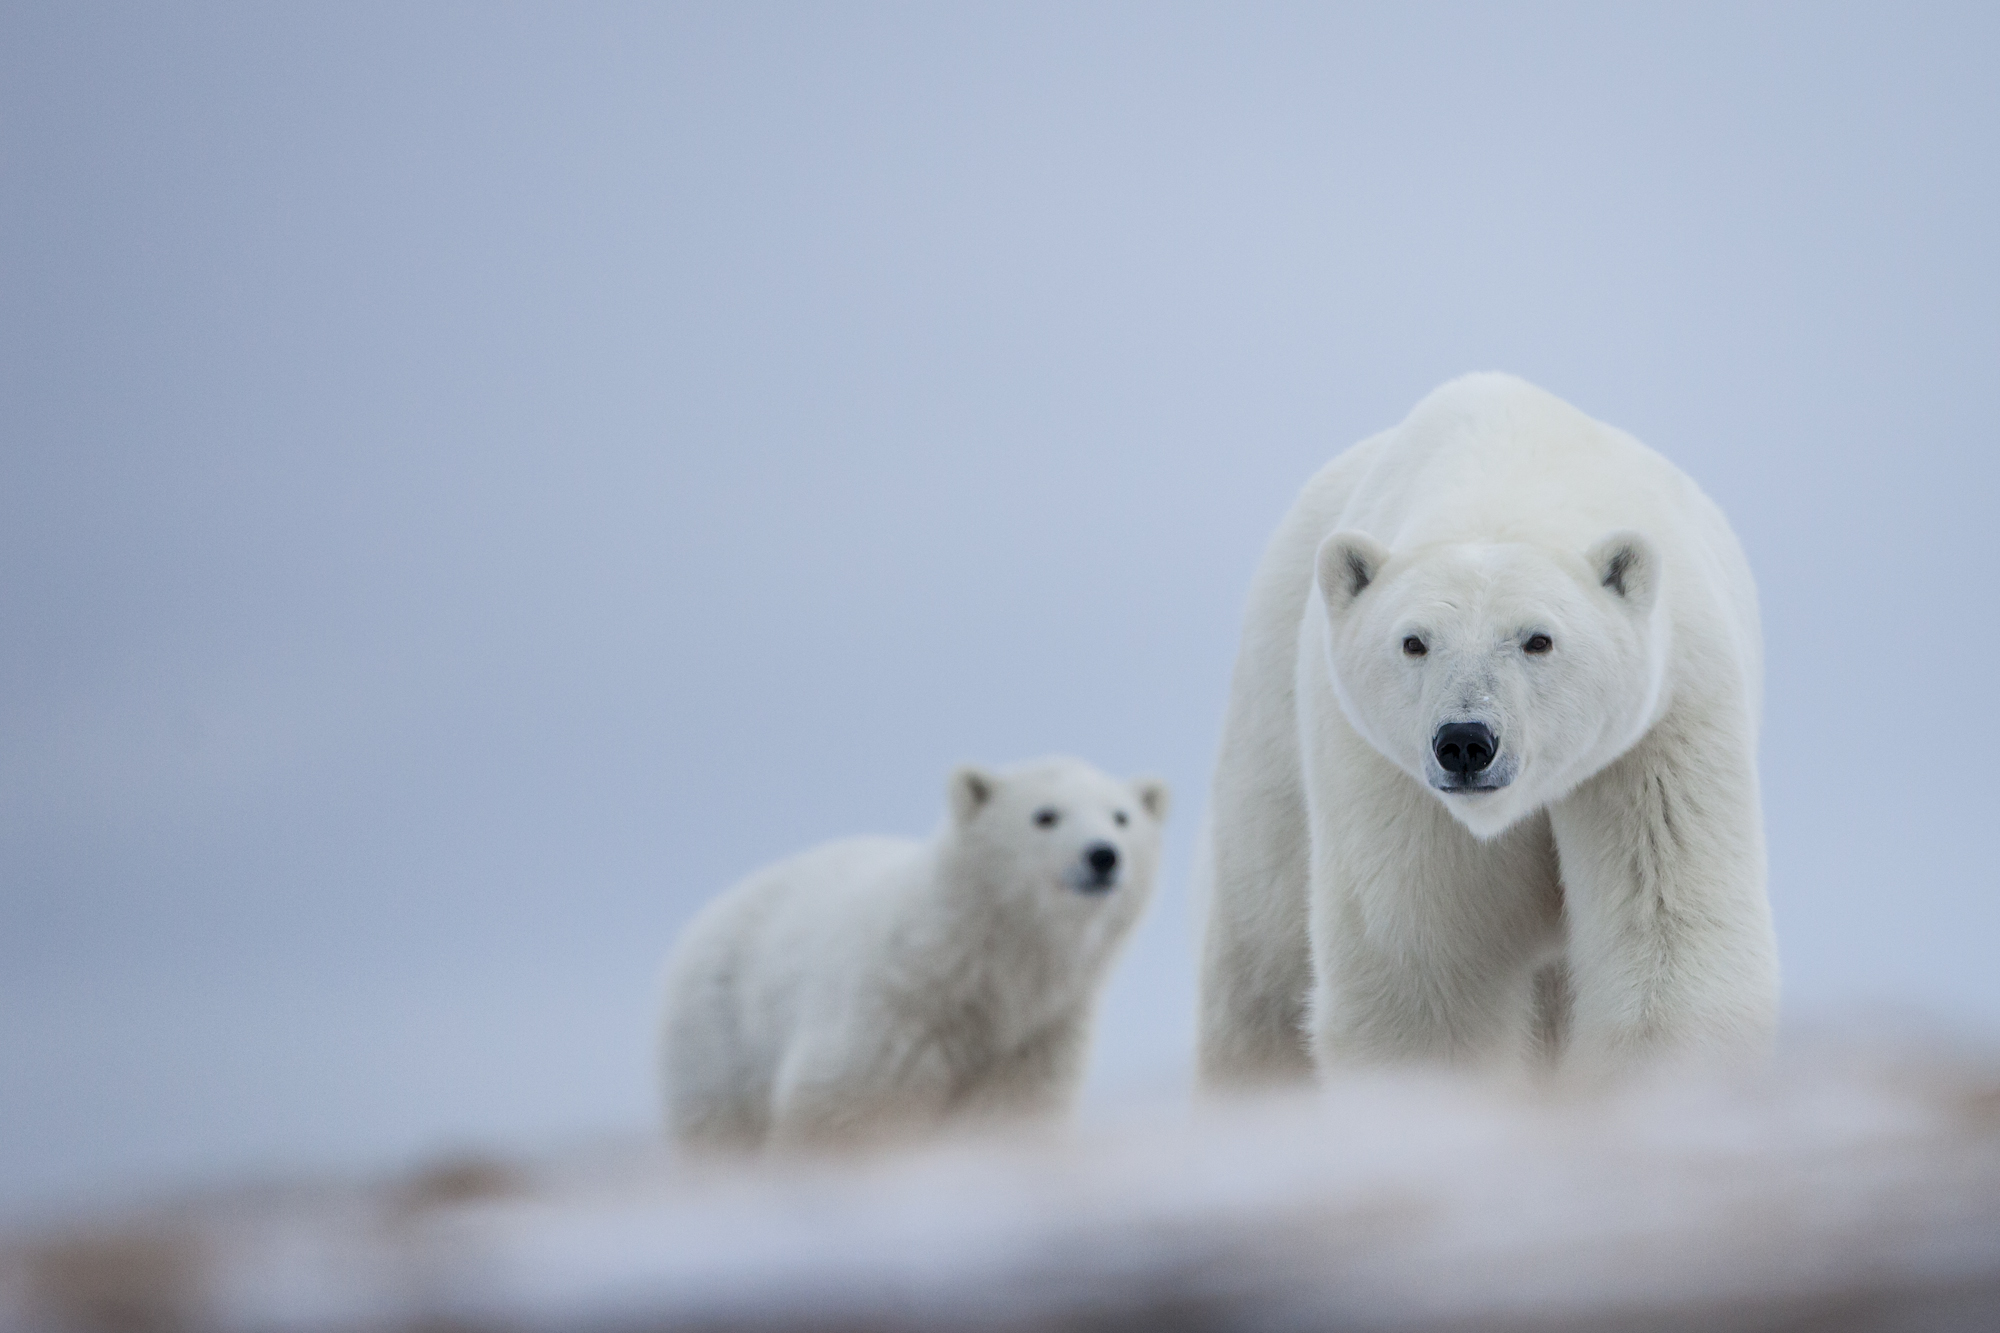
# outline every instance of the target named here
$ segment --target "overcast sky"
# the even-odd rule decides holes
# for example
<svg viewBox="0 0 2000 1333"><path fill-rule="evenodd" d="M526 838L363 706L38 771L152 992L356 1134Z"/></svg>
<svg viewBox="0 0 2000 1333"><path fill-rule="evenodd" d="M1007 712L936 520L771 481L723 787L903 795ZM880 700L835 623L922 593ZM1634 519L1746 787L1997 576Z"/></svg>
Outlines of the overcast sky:
<svg viewBox="0 0 2000 1333"><path fill-rule="evenodd" d="M1763 764L1774 904L1793 1015L1893 1002L2000 1029L1986 672L1997 662L1994 385L2000 346L2000 12L1988 6L853 6L7 6L0 52L0 1210L206 1176L389 1164L461 1145L529 1146L645 1127L654 1113L648 1037L656 963L694 908L746 870L831 835L929 830L951 765L1071 751L1119 773L1161 772L1177 790L1163 893L1112 986L1090 1100L1185 1087L1195 986L1186 883L1246 583L1267 534L1313 468L1464 370L1511 369L1639 436L1690 472L1729 512L1762 586L1770 667Z"/></svg>

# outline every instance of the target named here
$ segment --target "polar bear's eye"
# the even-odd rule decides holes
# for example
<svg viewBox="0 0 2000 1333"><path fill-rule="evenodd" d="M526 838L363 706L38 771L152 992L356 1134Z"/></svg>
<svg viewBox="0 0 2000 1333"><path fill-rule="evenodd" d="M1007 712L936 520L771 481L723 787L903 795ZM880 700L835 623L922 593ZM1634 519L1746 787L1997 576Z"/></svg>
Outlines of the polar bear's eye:
<svg viewBox="0 0 2000 1333"><path fill-rule="evenodd" d="M1060 815L1056 809L1046 807L1034 813L1034 823L1040 827L1052 827L1059 822Z"/></svg>
<svg viewBox="0 0 2000 1333"><path fill-rule="evenodd" d="M1426 655L1427 647L1421 638L1413 635L1405 638L1401 644L1406 656L1419 657Z"/></svg>
<svg viewBox="0 0 2000 1333"><path fill-rule="evenodd" d="M1127 812L1119 810L1114 813L1114 823L1121 827L1126 826L1129 822L1129 818Z"/></svg>
<svg viewBox="0 0 2000 1333"><path fill-rule="evenodd" d="M1549 652L1552 647L1552 639L1546 634L1538 633L1529 637L1523 646L1525 651L1532 654L1543 654Z"/></svg>

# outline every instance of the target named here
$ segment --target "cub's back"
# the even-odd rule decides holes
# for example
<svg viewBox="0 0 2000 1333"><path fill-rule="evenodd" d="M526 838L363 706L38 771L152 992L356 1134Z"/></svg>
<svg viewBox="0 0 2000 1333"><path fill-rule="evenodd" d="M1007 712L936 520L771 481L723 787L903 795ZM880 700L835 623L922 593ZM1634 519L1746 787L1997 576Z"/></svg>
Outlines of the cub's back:
<svg viewBox="0 0 2000 1333"><path fill-rule="evenodd" d="M868 940L921 859L923 845L906 839L863 837L825 844L750 874L701 910L677 939L666 966L660 1036L660 1061L670 1130L682 1141L753 1146L767 1133L772 1083L779 1063L803 1016L834 1000L866 963Z"/></svg>

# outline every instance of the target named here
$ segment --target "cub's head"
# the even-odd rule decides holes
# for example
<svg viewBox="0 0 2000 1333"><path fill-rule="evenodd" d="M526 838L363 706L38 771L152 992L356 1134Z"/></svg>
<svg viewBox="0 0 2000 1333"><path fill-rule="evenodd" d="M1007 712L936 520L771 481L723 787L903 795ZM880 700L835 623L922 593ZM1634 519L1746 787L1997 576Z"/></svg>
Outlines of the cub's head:
<svg viewBox="0 0 2000 1333"><path fill-rule="evenodd" d="M1074 759L1048 759L997 771L969 765L955 769L947 783L955 843L989 891L1001 891L1057 906L1058 910L1137 912L1150 892L1158 857L1161 824L1169 801L1166 785L1156 779L1118 780Z"/></svg>
<svg viewBox="0 0 2000 1333"><path fill-rule="evenodd" d="M1325 540L1317 556L1317 590L1327 618L1326 653L1336 695L1348 720L1371 745L1423 784L1477 837L1489 838L1562 796L1635 743L1653 717L1664 679L1666 633L1660 608L1661 563L1653 545L1637 532L1614 532L1585 551L1563 552L1526 544L1445 544L1392 553L1364 534L1339 531Z"/></svg>

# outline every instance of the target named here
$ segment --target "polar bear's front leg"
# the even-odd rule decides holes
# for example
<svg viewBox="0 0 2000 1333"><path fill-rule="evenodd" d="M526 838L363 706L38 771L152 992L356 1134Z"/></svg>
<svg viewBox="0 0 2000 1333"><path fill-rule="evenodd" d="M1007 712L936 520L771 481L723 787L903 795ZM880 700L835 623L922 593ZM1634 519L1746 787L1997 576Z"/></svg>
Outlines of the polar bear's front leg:
<svg viewBox="0 0 2000 1333"><path fill-rule="evenodd" d="M997 1057L977 1081L964 1091L952 1110L979 1117L1036 1117L1060 1114L1073 1106L1085 1076L1091 1037L1091 1015L1086 1008L1055 1021L1010 1052Z"/></svg>
<svg viewBox="0 0 2000 1333"><path fill-rule="evenodd" d="M801 1035L781 1061L773 1088L771 1143L783 1147L851 1146L878 1141L933 1123L944 1115L952 1093L953 1074L943 1052L933 1043L904 1041L880 1032L869 1032L870 1049L856 1051L851 1044L854 1033L834 1028Z"/></svg>
<svg viewBox="0 0 2000 1333"><path fill-rule="evenodd" d="M1309 830L1290 688L1268 690L1265 698L1239 680L1228 717L1214 788L1206 851L1207 908L1201 957L1197 1076L1204 1087L1219 1088L1304 1081L1313 1073L1305 1036L1307 999L1312 983L1307 913ZM1239 676L1253 678L1249 665L1239 667Z"/></svg>
<svg viewBox="0 0 2000 1333"><path fill-rule="evenodd" d="M1281 787L1266 811L1215 823L1209 866L1210 898L1202 947L1197 1065L1202 1085L1212 1088L1303 1081L1312 1075L1305 1034L1307 999L1312 983L1307 924L1308 879L1305 816L1297 794ZM1223 816L1236 815L1225 804Z"/></svg>
<svg viewBox="0 0 2000 1333"><path fill-rule="evenodd" d="M1725 1055L1767 1049L1777 1018L1777 963L1765 887L1765 860L1750 724L1725 706L1691 700L1678 704L1635 748L1550 810L1565 894L1573 1004L1565 1069L1589 1076L1625 1069L1652 1055Z"/></svg>

